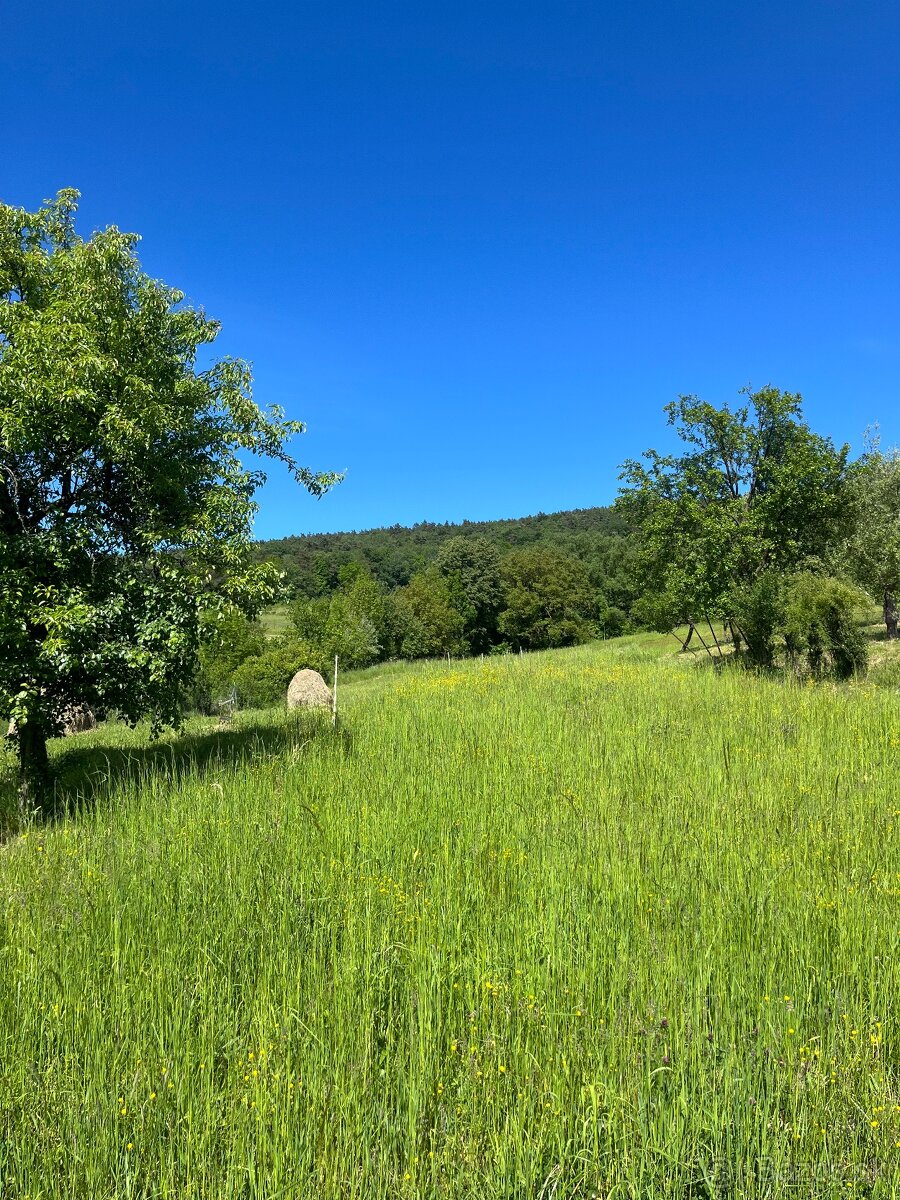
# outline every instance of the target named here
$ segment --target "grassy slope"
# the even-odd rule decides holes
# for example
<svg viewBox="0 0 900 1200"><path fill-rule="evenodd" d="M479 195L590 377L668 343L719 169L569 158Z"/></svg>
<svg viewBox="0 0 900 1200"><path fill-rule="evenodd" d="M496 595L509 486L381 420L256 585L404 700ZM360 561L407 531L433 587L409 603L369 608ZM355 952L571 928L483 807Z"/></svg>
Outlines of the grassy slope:
<svg viewBox="0 0 900 1200"><path fill-rule="evenodd" d="M896 1016L900 825L896 694L882 690L803 688L672 664L659 637L480 663L376 667L342 684L343 729L266 714L243 714L239 728L149 749L127 731L99 731L66 748L69 781L89 781L94 796L80 814L10 843L0 855L0 1115L0 1193L2 1197L458 1197L780 1195L898 1195L900 1041Z"/></svg>
<svg viewBox="0 0 900 1200"><path fill-rule="evenodd" d="M275 638L281 636L289 631L291 626L288 604L280 604L264 611L260 616L260 620L267 638Z"/></svg>

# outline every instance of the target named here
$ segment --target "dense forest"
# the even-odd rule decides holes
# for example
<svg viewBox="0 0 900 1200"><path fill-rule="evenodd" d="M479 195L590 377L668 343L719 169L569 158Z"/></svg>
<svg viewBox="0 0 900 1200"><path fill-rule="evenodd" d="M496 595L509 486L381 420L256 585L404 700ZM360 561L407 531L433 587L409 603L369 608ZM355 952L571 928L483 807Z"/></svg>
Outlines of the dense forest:
<svg viewBox="0 0 900 1200"><path fill-rule="evenodd" d="M255 551L259 561L274 561L284 573L286 585L291 596L319 597L332 593L339 585L341 569L351 564L366 567L376 581L388 590L406 585L415 574L434 563L442 546L453 537L484 538L501 552L542 545L576 558L584 564L594 587L602 588L613 604L627 604L629 592L624 570L626 561L628 524L624 515L613 507L595 507L512 519L479 522L467 521L458 524L421 522L410 527L398 525L362 531L305 535L256 542Z"/></svg>

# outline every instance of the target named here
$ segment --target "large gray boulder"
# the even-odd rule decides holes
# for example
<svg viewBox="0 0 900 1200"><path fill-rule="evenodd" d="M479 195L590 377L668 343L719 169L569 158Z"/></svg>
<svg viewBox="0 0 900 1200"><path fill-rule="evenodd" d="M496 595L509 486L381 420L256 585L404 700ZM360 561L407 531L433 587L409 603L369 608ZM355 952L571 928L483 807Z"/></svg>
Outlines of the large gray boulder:
<svg viewBox="0 0 900 1200"><path fill-rule="evenodd" d="M296 673L289 685L287 695L288 709L309 708L332 708L332 694L320 673L310 669L303 669Z"/></svg>

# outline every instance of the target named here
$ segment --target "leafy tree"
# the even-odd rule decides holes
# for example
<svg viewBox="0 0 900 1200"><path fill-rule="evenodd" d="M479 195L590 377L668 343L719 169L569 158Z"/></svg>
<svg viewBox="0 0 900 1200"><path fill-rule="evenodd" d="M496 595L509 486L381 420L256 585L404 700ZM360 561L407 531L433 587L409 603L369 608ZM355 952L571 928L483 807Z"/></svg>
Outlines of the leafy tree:
<svg viewBox="0 0 900 1200"><path fill-rule="evenodd" d="M500 630L515 645L529 650L569 645L588 640L596 632L589 620L596 610L596 599L585 568L579 561L551 549L535 547L508 554L501 562L505 593L505 608L500 618Z"/></svg>
<svg viewBox="0 0 900 1200"><path fill-rule="evenodd" d="M432 567L415 575L405 587L399 589L392 595L395 648L398 655L404 658L434 657L446 654L466 654L469 648L464 635L464 620L455 604L447 581L436 568Z"/></svg>
<svg viewBox="0 0 900 1200"><path fill-rule="evenodd" d="M853 529L848 544L850 569L861 584L880 600L888 638L898 638L898 604L900 600L900 451L881 452L876 436L869 439L866 452L854 466L851 479L851 491L854 518Z"/></svg>
<svg viewBox="0 0 900 1200"><path fill-rule="evenodd" d="M277 572L251 561L248 535L262 473L243 464L242 453L278 460L314 495L335 481L298 465L285 449L289 439L304 428L276 408L263 412L252 400L249 368L230 358L200 368L197 353L214 341L220 327L200 310L183 305L183 294L142 273L136 253L137 236L110 228L84 241L75 230L77 192L64 191L37 212L0 205L0 710L16 719L23 803L40 804L48 781L47 738L57 730L66 707L76 702L117 711L132 722L148 714L155 727L179 721L182 696L194 677L205 612L236 608L251 616L277 594Z"/></svg>
<svg viewBox="0 0 900 1200"><path fill-rule="evenodd" d="M330 599L325 596L312 599L299 599L292 604L289 611L291 623L295 634L300 640L324 644L327 634L327 628L330 605Z"/></svg>
<svg viewBox="0 0 900 1200"><path fill-rule="evenodd" d="M378 660L386 637L386 608L383 590L364 565L350 564L341 568L341 586L332 596L294 602L291 611L292 622L297 636L306 647L315 647L315 658L327 669L336 654L345 668L364 667Z"/></svg>
<svg viewBox="0 0 900 1200"><path fill-rule="evenodd" d="M379 659L382 644L379 638L379 629L372 616L368 615L364 607L356 606L357 595L339 592L331 600L326 631L325 645L327 649L329 664L337 656L344 668L366 667Z"/></svg>
<svg viewBox="0 0 900 1200"><path fill-rule="evenodd" d="M767 387L755 392L744 390L748 402L733 411L726 405L720 409L687 395L667 406L668 421L688 448L681 455L646 451L644 464L633 460L624 463L619 507L640 527L638 568L645 582L644 614L661 630L710 615L732 621L739 598L762 572L788 573L815 559L824 559L839 537L846 514L847 447L837 450L830 439L813 433L802 418L801 396Z"/></svg>
<svg viewBox="0 0 900 1200"><path fill-rule="evenodd" d="M332 605L331 620L339 622L349 620L366 621L373 631L378 646L383 639L386 616L384 589L364 563L355 563L341 568L341 585L335 598L338 603Z"/></svg>
<svg viewBox="0 0 900 1200"><path fill-rule="evenodd" d="M477 654L486 652L497 639L499 614L503 606L503 590L500 555L495 546L483 535L465 537L456 536L443 543L438 553L436 561L437 568L448 581L464 622L464 633L472 652Z"/></svg>

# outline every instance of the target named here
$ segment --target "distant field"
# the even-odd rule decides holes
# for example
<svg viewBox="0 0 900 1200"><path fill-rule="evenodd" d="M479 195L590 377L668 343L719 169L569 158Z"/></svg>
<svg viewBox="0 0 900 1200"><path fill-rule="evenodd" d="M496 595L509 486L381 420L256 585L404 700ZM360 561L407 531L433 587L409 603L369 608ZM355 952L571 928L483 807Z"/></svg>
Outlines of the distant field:
<svg viewBox="0 0 900 1200"><path fill-rule="evenodd" d="M286 633L291 625L288 605L282 604L267 609L260 616L260 621L267 637L274 638Z"/></svg>
<svg viewBox="0 0 900 1200"><path fill-rule="evenodd" d="M892 689L793 686L664 657L674 640L648 635L568 651L464 663L376 666L341 685L342 725L273 712L241 714L231 730L196 721L186 737L148 746L142 736L113 726L60 745L68 786L88 793L80 811L0 848L0 1195L4 1200L127 1197L597 1199L900 1196L900 698Z"/></svg>

